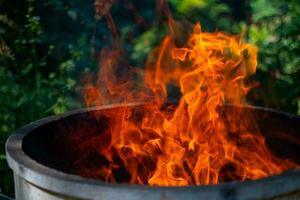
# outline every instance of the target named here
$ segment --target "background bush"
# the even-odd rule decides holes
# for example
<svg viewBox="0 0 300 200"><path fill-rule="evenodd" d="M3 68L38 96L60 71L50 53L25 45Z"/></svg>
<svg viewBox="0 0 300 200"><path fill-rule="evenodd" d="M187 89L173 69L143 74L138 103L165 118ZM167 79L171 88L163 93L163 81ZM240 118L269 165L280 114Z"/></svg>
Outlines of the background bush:
<svg viewBox="0 0 300 200"><path fill-rule="evenodd" d="M111 45L112 41L111 35L103 19L94 15L93 0L29 0L25 1L13 0L0 0L0 192L13 196L12 178L7 166L4 153L4 143L9 134L26 123L48 115L60 113L70 109L81 107L80 95L81 77L85 72L97 70L97 57L101 48ZM259 64L257 74L252 78L259 83L258 88L248 97L253 104L266 106L300 114L300 19L300 2L296 0L285 1L280 0L168 0L173 15L177 20L192 23L200 21L205 31L211 31L220 30L236 34L242 32L248 41L258 46L259 50ZM112 9L112 15L119 29L121 41L131 64L142 66L147 54L163 37L167 32L167 26L158 6L155 10L156 0L118 0Z"/></svg>

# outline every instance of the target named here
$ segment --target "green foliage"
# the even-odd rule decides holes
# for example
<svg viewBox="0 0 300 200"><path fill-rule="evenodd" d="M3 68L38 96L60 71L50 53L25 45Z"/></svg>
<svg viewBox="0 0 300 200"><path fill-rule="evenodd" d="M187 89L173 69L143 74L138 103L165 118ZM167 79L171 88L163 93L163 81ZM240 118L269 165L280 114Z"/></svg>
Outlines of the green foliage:
<svg viewBox="0 0 300 200"><path fill-rule="evenodd" d="M201 0L170 0L170 3L174 5L176 7L177 11L181 13L185 13L193 9L202 8L209 3L207 2L209 1Z"/></svg>
<svg viewBox="0 0 300 200"><path fill-rule="evenodd" d="M58 67L50 66L52 53L55 49L55 44L45 44L44 39L45 31L41 23L40 17L36 16L34 12L34 0L27 0L27 9L24 14L25 18L23 22L25 25L18 24L11 19L5 14L0 16L0 107L0 178L0 191L8 194L12 194L12 175L9 173L4 154L4 144L9 134L23 125L44 116L48 115L61 113L71 108L77 106L72 97L75 90L75 79L71 78L75 67L75 60L79 57L72 54L71 50L68 59L57 64Z"/></svg>
<svg viewBox="0 0 300 200"><path fill-rule="evenodd" d="M2 84L0 88L2 101L0 103L1 113L7 113L0 116L1 122L0 129L2 133L8 133L27 122L52 113L57 113L53 111L59 110L63 112L67 109L67 100L65 103L66 105L63 110L58 97L65 98L74 90L75 80L70 79L70 74L74 67L74 64L72 60L65 61L60 64L58 68L49 69L48 63L53 50L55 49L54 45L47 45L45 53L38 52L42 43L44 31L40 22L40 18L34 15L33 0L28 0L28 8L24 18L26 18L24 28L18 32L14 41L10 45L8 53L1 54L1 59L0 80ZM8 30L0 35L3 42L6 36L12 31ZM26 115L18 114L19 113L26 113Z"/></svg>
<svg viewBox="0 0 300 200"><path fill-rule="evenodd" d="M251 2L251 6L253 13L253 24L249 24L249 41L259 46L259 67L260 73L264 75L258 81L263 85L260 87L261 93L259 94L264 95L264 103L268 103L268 106L278 108L292 112L299 112L299 107L300 89L299 85L300 81L300 60L299 56L300 50L300 25L298 17L300 16L300 4L298 1L294 0L290 3L266 0L256 0Z"/></svg>
<svg viewBox="0 0 300 200"><path fill-rule="evenodd" d="M155 45L158 45L157 42L162 40L162 35L165 35L162 33L166 33L166 31L164 30L160 30L157 28L152 28L142 34L133 41L133 49L131 55L131 59L136 61L138 63L142 63L146 58L151 49L153 49Z"/></svg>
<svg viewBox="0 0 300 200"><path fill-rule="evenodd" d="M262 20L276 16L280 13L280 4L277 4L269 0L255 0L251 2L251 6L253 11L253 15L252 15L254 23L259 21Z"/></svg>
<svg viewBox="0 0 300 200"><path fill-rule="evenodd" d="M230 14L230 7L226 4L220 2L216 0L179 0L170 0L170 4L174 7L174 11L176 18L183 18L188 20L193 23L200 21L203 26L207 30L213 31L217 27L223 30L230 30L231 28L230 22L227 18Z"/></svg>

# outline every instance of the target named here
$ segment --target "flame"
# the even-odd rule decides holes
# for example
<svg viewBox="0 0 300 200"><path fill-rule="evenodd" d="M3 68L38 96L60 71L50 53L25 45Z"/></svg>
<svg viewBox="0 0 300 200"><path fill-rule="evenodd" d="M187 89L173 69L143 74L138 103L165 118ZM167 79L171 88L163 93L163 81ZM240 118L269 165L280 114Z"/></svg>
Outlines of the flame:
<svg viewBox="0 0 300 200"><path fill-rule="evenodd" d="M252 88L247 78L255 73L257 62L257 49L253 45L246 43L238 36L233 36L218 32L214 33L203 32L199 23L194 26L193 31L185 45L179 48L171 36L167 36L159 47L152 51L147 61L145 72L137 71L130 73L129 79L124 79L115 76L118 55L111 52L102 53L101 69L96 84L89 83L85 91L85 98L88 106L120 102L149 102L143 105L135 107L128 106L100 112L108 122L108 127L96 138L80 146L80 151L84 152L89 148L95 148L98 156L102 159L101 165L91 172L79 166L79 174L112 182L120 182L120 178L116 174L116 170L123 174L127 183L166 186L180 186L213 184L233 180L241 181L255 179L281 173L282 171L295 167L295 163L275 157L267 147L266 143L252 114L241 109L226 109L227 104L242 106L246 104L246 95ZM177 106L167 104L168 94L168 89L170 85L179 87L181 95ZM131 78L137 74L144 76L144 84L134 84ZM79 160L75 165L81 165Z"/></svg>

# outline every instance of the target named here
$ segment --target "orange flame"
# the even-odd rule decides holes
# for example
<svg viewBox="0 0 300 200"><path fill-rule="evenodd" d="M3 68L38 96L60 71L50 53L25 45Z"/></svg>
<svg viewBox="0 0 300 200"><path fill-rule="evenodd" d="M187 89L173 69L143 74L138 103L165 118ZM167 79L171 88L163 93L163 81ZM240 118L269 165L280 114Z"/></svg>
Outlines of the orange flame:
<svg viewBox="0 0 300 200"><path fill-rule="evenodd" d="M164 186L177 186L214 184L231 180L242 180L256 179L275 174L296 166L290 161L283 160L276 157L268 149L252 114L241 111L232 111L221 108L228 104L242 106L246 104L245 98L251 87L247 80L249 76L255 73L257 62L257 48L244 42L238 37L217 32L213 33L202 32L200 24L196 24L185 47L177 48L170 35L166 37L160 46L150 54L146 64L145 79L145 85L137 85L127 79L123 80L118 77L114 76L117 55L104 54L105 59L101 62L101 69L96 86L91 84L85 91L85 98L88 106L119 102L127 103L135 101L142 102L152 100L152 101L135 110L129 106L118 110L102 112L109 121L109 128L94 142L98 152L105 159L107 164L100 167L94 172L88 172L81 169L80 174L86 176L97 177L107 181L116 182L114 170L123 168L128 175L128 182L133 183ZM172 105L166 106L168 94L168 85L179 86L181 97L177 106ZM130 75L143 74L136 71Z"/></svg>

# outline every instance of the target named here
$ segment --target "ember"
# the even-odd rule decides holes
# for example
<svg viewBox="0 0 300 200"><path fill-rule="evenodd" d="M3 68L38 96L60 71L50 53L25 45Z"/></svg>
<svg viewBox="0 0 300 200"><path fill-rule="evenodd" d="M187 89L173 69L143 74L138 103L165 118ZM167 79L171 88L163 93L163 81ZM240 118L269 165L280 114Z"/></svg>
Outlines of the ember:
<svg viewBox="0 0 300 200"><path fill-rule="evenodd" d="M103 52L102 58L100 62L101 69L96 84L90 83L86 85L85 96L87 106L96 106L114 102L130 103L135 101L147 103L134 111L131 106L109 112L102 112L93 117L104 116L108 124L106 128L98 130L98 136L89 139L82 143L81 138L91 130L79 130L81 137L74 138L74 142L78 144L78 159L73 165L73 170L80 175L112 182L127 182L133 184L140 184L168 186L206 185L235 180L242 181L256 179L280 173L291 168L295 168L296 164L291 161L277 157L269 150L252 114L238 109L234 111L221 108L228 104L236 106L246 106L246 96L252 87L247 78L256 72L257 58L257 49L250 44L246 43L238 36L231 36L220 32L212 33L202 32L200 24L196 24L186 44L178 48L172 36L167 36L159 47L150 54L146 64L146 69L145 73L135 70L131 70L131 80L115 77L118 66L118 54L114 52ZM180 99L176 106L167 104L170 86L180 88ZM140 74L144 74L144 84L137 84L135 80ZM91 149L96 149L95 153L90 154ZM85 163L90 163L93 167L87 167Z"/></svg>

